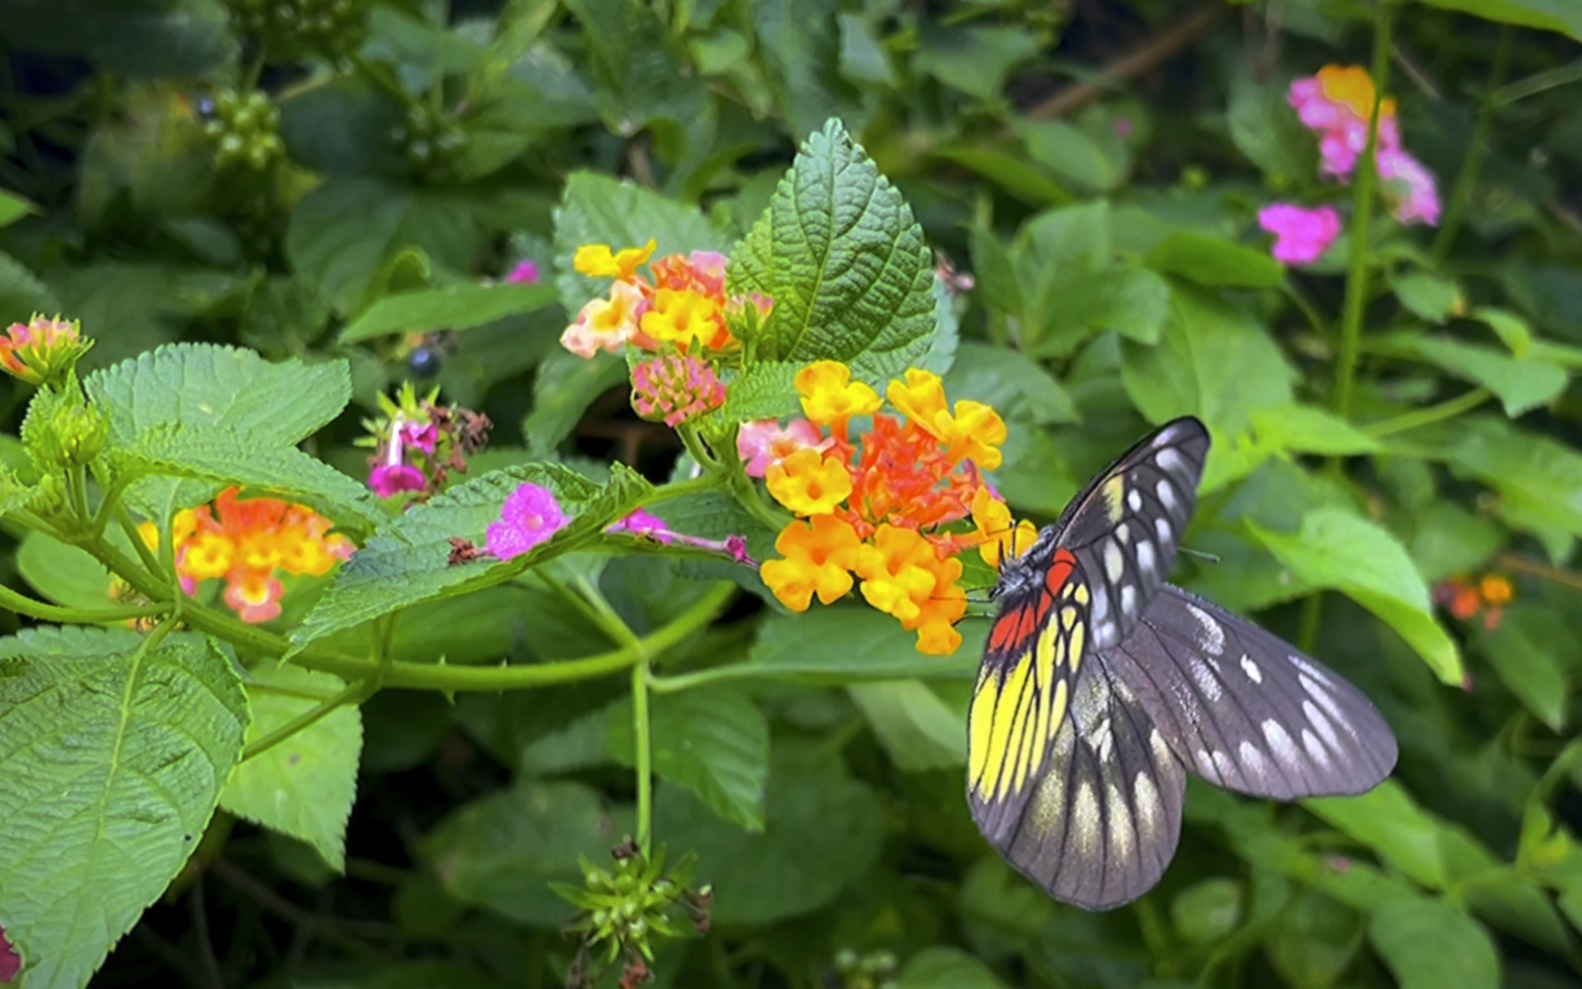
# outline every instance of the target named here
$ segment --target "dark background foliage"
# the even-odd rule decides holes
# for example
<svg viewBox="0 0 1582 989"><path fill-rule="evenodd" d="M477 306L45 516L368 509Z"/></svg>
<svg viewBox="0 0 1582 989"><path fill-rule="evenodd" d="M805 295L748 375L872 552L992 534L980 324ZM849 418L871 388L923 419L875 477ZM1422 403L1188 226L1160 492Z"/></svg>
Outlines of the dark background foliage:
<svg viewBox="0 0 1582 989"><path fill-rule="evenodd" d="M1191 544L1220 561L1185 560L1181 579L1305 646L1366 688L1401 737L1398 780L1369 798L1279 808L1193 787L1181 852L1160 888L1132 908L1097 916L1058 906L1009 871L975 833L962 801L961 738L970 660L931 666L887 620L856 607L791 618L744 594L691 655L785 663L795 674L656 695L656 837L676 854L695 848L716 894L712 932L660 948L660 986L923 987L1204 985L1554 987L1578 984L1582 865L1572 834L1582 816L1572 712L1582 630L1573 542L1582 532L1581 392L1569 382L1582 352L1582 15L1572 0L1446 0L1396 5L1384 55L1407 146L1437 175L1447 211L1437 230L1383 230L1365 253L1361 356L1347 367L1339 327L1355 242L1311 269L1282 273L1266 259L1255 211L1274 198L1350 203L1350 194L1316 181L1314 147L1283 100L1290 78L1371 59L1381 8L1363 0L910 3L766 0L423 2L411 0L7 0L0 14L0 186L35 208L0 231L0 320L59 311L84 322L97 368L176 339L242 344L272 358L351 359L355 408L312 440L315 453L360 478L367 451L351 446L378 393L413 377L498 424L483 468L551 456L581 465L621 460L661 479L680 448L672 434L631 415L621 361L581 362L555 343L581 290L566 265L571 249L615 225L638 242L674 214L594 215L615 175L691 208L703 233L731 244L762 211L804 137L838 116L911 205L932 244L972 277L950 388L994 401L1013 426L999 485L1018 512L1048 522L1082 481L1167 413L1198 412L1224 441L1246 437L1244 469L1205 496ZM558 984L574 950L557 928L572 910L544 884L576 880L578 850L613 847L630 826L633 785L619 679L494 696L384 691L363 706L361 763L342 876L307 845L221 815L186 872L111 955L93 985L461 986ZM520 584L415 609L399 622L398 656L461 663L552 661L600 651L606 642L536 586ZM629 556L591 574L639 633L682 610L704 587L667 561ZM526 258L559 287L509 313L379 311L380 299L500 278ZM1517 598L1492 622L1429 612L1426 586L1488 571L1511 578ZM1331 543L1311 520L1338 509L1370 520L1407 572L1361 574L1377 543ZM48 552L4 556L7 580L69 599L69 567ZM1418 651L1464 662L1463 690L1441 684ZM1257 418L1295 400L1341 419ZM702 770L663 749L675 739L709 753ZM14 427L27 394L8 381L1 400ZM1355 399L1337 407L1336 380L1355 373ZM452 331L412 350L409 331Z"/></svg>

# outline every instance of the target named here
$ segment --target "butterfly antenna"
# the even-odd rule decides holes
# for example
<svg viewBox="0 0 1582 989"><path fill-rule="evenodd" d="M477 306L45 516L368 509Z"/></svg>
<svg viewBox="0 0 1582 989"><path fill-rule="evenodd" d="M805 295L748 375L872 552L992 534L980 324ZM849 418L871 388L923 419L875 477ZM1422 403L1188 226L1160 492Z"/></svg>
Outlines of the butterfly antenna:
<svg viewBox="0 0 1582 989"><path fill-rule="evenodd" d="M1217 555L1203 551L1196 550L1183 545L1178 547L1178 552L1213 564L1217 564L1221 562L1221 558Z"/></svg>

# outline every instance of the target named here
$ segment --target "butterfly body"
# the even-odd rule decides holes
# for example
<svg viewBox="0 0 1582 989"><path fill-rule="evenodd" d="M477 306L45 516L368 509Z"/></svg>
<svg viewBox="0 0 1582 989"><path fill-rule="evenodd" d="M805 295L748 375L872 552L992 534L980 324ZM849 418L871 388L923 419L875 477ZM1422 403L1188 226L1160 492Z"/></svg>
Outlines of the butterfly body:
<svg viewBox="0 0 1582 989"><path fill-rule="evenodd" d="M1135 446L1084 488L1024 555L1006 557L992 597L999 603L969 710L967 796L979 829L1012 865L1055 897L1096 911L1130 902L1156 884L1176 851L1187 772L1230 790L1282 799L1366 791L1388 775L1396 759L1395 741L1380 716L1356 688L1269 633L1165 582L1190 516L1210 439L1200 421L1188 417L1171 422Z"/></svg>

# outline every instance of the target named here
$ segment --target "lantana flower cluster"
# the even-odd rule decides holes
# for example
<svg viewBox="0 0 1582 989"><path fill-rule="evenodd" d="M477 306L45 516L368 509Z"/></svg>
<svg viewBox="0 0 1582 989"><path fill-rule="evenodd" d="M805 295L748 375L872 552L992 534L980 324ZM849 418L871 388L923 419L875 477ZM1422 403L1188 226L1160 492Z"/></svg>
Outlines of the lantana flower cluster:
<svg viewBox="0 0 1582 989"><path fill-rule="evenodd" d="M239 500L237 487L224 490L212 504L181 511L172 520L175 566L184 592L193 596L203 582L214 579L225 580L224 601L244 622L261 623L279 616L285 587L277 575L318 576L328 573L339 561L348 560L356 548L344 534L330 532L333 522L308 507L269 498ZM158 550L159 532L151 521L140 525L140 536L149 548Z"/></svg>
<svg viewBox="0 0 1582 989"><path fill-rule="evenodd" d="M917 648L926 654L951 655L962 640L954 625L966 612L959 552L978 544L985 560L996 566L1003 547L1029 533L1010 526L1010 513L980 474L999 467L1007 427L992 407L966 399L949 405L939 376L915 368L889 384L883 399L868 385L852 380L850 367L827 360L806 367L794 379L806 421L748 424L740 451L751 473L761 469L771 497L798 516L776 538L778 558L762 564L761 578L783 604L795 611L807 611L814 596L827 605L848 593L860 577L864 600L918 633ZM954 524L973 519L977 533L963 533ZM856 420L867 422L865 431L855 432Z"/></svg>
<svg viewBox="0 0 1582 989"><path fill-rule="evenodd" d="M1322 175L1348 184L1367 145L1369 127L1378 97L1369 73L1361 67L1326 66L1314 76L1294 80L1287 95L1301 122L1318 136ZM1393 100L1379 102L1375 165L1396 219L1403 224L1436 224L1441 211L1434 176L1403 147ZM1284 264L1304 264L1316 261L1338 236L1341 226L1338 214L1329 206L1310 208L1281 203L1269 206L1258 215L1261 228L1277 237L1272 255Z"/></svg>
<svg viewBox="0 0 1582 989"><path fill-rule="evenodd" d="M1490 572L1477 578L1463 573L1436 584L1433 595L1436 602L1459 620L1468 621L1481 614L1485 630L1492 631L1497 628L1503 616L1503 609L1515 599L1515 591L1510 579L1502 574Z"/></svg>
<svg viewBox="0 0 1582 989"><path fill-rule="evenodd" d="M93 345L93 340L82 336L78 321L34 314L28 323L11 323L0 340L0 369L29 384L39 385L65 374Z"/></svg>
<svg viewBox="0 0 1582 989"><path fill-rule="evenodd" d="M455 406L438 405L436 389L419 402L411 383L405 384L395 400L380 395L383 417L363 422L370 435L359 443L376 449L369 461L369 486L380 498L391 499L408 492L423 500L444 489L452 473L466 473L466 458L484 448L492 424L486 416Z"/></svg>

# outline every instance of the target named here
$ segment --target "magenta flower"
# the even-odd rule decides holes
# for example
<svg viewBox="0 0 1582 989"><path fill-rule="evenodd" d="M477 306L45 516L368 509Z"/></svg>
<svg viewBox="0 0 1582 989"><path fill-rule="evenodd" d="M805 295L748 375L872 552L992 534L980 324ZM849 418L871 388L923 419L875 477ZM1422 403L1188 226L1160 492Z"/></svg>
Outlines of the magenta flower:
<svg viewBox="0 0 1582 989"><path fill-rule="evenodd" d="M531 260L519 261L505 279L508 284L536 284L540 279L540 273L537 265Z"/></svg>
<svg viewBox="0 0 1582 989"><path fill-rule="evenodd" d="M672 540L672 536L663 520L641 509L637 509L607 528L606 533L623 533L647 537L663 544L669 544Z"/></svg>
<svg viewBox="0 0 1582 989"><path fill-rule="evenodd" d="M385 463L374 467L369 476L369 487L381 498L391 498L403 492L422 491L426 485L426 479L419 469L410 465Z"/></svg>
<svg viewBox="0 0 1582 989"><path fill-rule="evenodd" d="M1394 202L1393 216L1402 224L1421 223L1432 226L1437 225L1440 209L1434 177L1423 165L1407 152L1398 148L1381 148L1376 159L1379 177L1386 185L1386 196Z"/></svg>
<svg viewBox="0 0 1582 989"><path fill-rule="evenodd" d="M1273 204L1260 211L1258 218L1261 229L1277 237L1272 249L1272 256L1283 264L1310 264L1320 258L1338 236L1341 229L1340 218L1334 209L1327 206L1309 209L1290 204Z"/></svg>
<svg viewBox="0 0 1582 989"><path fill-rule="evenodd" d="M816 426L804 419L795 419L782 428L776 420L765 420L743 423L739 429L737 443L739 458L746 462L745 471L750 477L764 478L769 467L803 448L825 449L832 441L824 437Z"/></svg>
<svg viewBox="0 0 1582 989"><path fill-rule="evenodd" d="M632 369L633 405L640 416L651 421L663 421L673 429L722 405L726 396L726 389L709 365L695 357L685 357L670 355L639 364Z"/></svg>
<svg viewBox="0 0 1582 989"><path fill-rule="evenodd" d="M429 455L433 455L438 439L438 428L431 423L421 425L411 422L407 422L402 425L400 432L401 441L420 450Z"/></svg>
<svg viewBox="0 0 1582 989"><path fill-rule="evenodd" d="M488 551L500 560L509 560L526 553L549 539L568 522L552 492L543 487L525 482L507 498L502 508L499 522L490 525L487 530L486 543Z"/></svg>
<svg viewBox="0 0 1582 989"><path fill-rule="evenodd" d="M3 927L0 927L0 983L9 983L15 978L22 968L21 958L17 953Z"/></svg>

